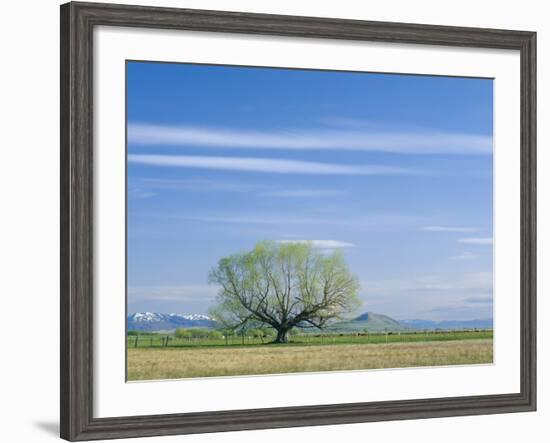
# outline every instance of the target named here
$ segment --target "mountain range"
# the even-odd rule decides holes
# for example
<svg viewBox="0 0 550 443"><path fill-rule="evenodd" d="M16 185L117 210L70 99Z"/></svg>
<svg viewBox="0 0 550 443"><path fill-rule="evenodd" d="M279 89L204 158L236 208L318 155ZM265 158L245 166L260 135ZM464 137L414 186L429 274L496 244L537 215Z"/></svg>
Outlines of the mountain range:
<svg viewBox="0 0 550 443"><path fill-rule="evenodd" d="M400 323L409 329L441 329L445 330L454 329L489 329L493 328L493 319L490 318L486 319L462 320L446 320L442 321L422 320L402 320Z"/></svg>
<svg viewBox="0 0 550 443"><path fill-rule="evenodd" d="M407 329L402 323L386 315L370 312L366 312L352 320L337 322L330 326L331 330L339 332L364 332L365 330L370 332L391 331L399 331Z"/></svg>
<svg viewBox="0 0 550 443"><path fill-rule="evenodd" d="M218 324L208 316L201 314L177 314L173 313L167 314L147 312L135 313L127 317L127 330L134 330L151 331L170 330L180 328L192 328L196 327L215 328Z"/></svg>
<svg viewBox="0 0 550 443"><path fill-rule="evenodd" d="M446 320L442 321L426 320L396 320L386 315L370 312L366 312L351 320L342 321L332 324L329 329L336 332L362 332L366 330L370 332L417 330L432 330L439 329L444 330L467 329L489 329L493 327L493 319L459 320ZM218 326L215 320L205 314L167 314L148 312L130 314L127 319L127 330L154 331L166 331L178 328L193 328L197 327L214 328Z"/></svg>

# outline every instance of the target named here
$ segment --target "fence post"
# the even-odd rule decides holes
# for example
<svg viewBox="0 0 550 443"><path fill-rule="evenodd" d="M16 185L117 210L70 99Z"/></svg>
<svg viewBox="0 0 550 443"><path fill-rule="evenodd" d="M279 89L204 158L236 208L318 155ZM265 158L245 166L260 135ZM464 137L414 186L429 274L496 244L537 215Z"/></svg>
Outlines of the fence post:
<svg viewBox="0 0 550 443"><path fill-rule="evenodd" d="M139 336L137 335L136 335L134 347L137 348L138 344L138 340Z"/></svg>

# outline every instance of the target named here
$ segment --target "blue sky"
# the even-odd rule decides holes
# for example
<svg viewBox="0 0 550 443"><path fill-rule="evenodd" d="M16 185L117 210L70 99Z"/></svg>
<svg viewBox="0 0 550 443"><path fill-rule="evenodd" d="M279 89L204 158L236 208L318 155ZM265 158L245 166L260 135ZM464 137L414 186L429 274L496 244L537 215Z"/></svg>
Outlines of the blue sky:
<svg viewBox="0 0 550 443"><path fill-rule="evenodd" d="M311 240L321 251L343 250L352 271L361 281L362 310L386 314L399 319L471 319L492 317L492 172L493 80L443 77L138 62L127 62L128 176L128 312L144 311L188 313L207 313L217 289L207 284L207 273L221 257L251 248L259 240L292 241Z"/></svg>

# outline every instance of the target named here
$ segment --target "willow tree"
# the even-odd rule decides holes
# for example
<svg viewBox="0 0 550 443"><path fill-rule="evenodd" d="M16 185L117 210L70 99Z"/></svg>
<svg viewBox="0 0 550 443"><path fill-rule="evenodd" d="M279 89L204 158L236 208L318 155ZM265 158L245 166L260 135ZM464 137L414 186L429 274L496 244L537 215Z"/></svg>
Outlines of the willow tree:
<svg viewBox="0 0 550 443"><path fill-rule="evenodd" d="M216 307L211 310L211 314L225 327L242 328L251 324L268 326L278 331L274 342L283 343L288 342L288 333L293 327L323 329L333 320L340 318L356 309L359 303L357 295L359 285L357 279L351 274L341 253L335 252L328 254L314 248L311 243L288 243L260 242L250 251L222 258L210 273L209 281L220 286Z"/></svg>

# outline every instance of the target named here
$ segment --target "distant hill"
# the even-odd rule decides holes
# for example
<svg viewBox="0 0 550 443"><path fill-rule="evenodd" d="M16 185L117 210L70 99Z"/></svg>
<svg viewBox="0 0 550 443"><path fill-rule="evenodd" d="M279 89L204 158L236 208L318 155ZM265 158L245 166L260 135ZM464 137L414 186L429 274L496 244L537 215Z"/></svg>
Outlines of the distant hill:
<svg viewBox="0 0 550 443"><path fill-rule="evenodd" d="M489 318L489 319L459 320L431 321L433 320L403 320L399 322L407 328L418 330L427 329L431 330L436 329L450 330L453 329L489 329L493 328L493 320Z"/></svg>
<svg viewBox="0 0 550 443"><path fill-rule="evenodd" d="M370 312L366 312L353 319L334 323L327 328L327 332L362 332L366 330L370 332L390 332L410 330L432 330L491 329L493 325L493 319L435 321L431 320L406 320L398 321L386 315ZM133 314L128 316L128 330L149 331L172 331L178 328L192 328L196 327L207 328L216 328L217 324L215 320L206 315L200 314L167 314L147 312ZM316 333L317 329L308 329L307 332Z"/></svg>
<svg viewBox="0 0 550 443"><path fill-rule="evenodd" d="M212 328L216 328L216 322L207 315L199 314L164 314L148 312L142 313L135 313L127 317L127 330L154 331L166 331L173 330L177 328L191 328L195 327Z"/></svg>
<svg viewBox="0 0 550 443"><path fill-rule="evenodd" d="M338 322L334 324L330 327L331 330L345 332L362 332L366 330L370 332L395 331L399 331L407 328L396 320L386 315L370 312L366 312L352 320L348 321Z"/></svg>
<svg viewBox="0 0 550 443"><path fill-rule="evenodd" d="M366 312L352 320L340 322L333 324L329 329L338 332L362 332L366 330L370 332L382 332L386 331L391 332L395 331L416 330L450 330L473 329L489 329L493 328L493 319L459 320L446 320L442 321L424 320L404 320L398 321L386 315L370 312Z"/></svg>

